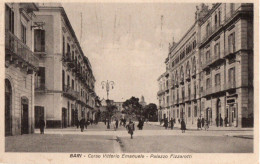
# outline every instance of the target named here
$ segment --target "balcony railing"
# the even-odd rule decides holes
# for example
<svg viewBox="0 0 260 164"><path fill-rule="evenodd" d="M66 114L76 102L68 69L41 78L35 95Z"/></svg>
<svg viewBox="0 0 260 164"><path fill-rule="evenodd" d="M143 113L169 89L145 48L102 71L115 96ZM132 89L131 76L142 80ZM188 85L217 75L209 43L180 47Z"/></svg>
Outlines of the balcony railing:
<svg viewBox="0 0 260 164"><path fill-rule="evenodd" d="M37 68L39 67L39 60L30 49L27 45L23 43L20 39L10 32L11 31L6 30L5 33L5 44L6 54L16 55L16 56L32 66L32 67Z"/></svg>
<svg viewBox="0 0 260 164"><path fill-rule="evenodd" d="M79 97L79 92L78 92L74 90L69 86L65 85L63 92L66 96L68 96L74 99L78 99Z"/></svg>
<svg viewBox="0 0 260 164"><path fill-rule="evenodd" d="M66 64L67 62L67 64L70 68L74 68L76 65L74 61L73 61L70 53L69 52L65 54L67 55L63 55L63 60Z"/></svg>

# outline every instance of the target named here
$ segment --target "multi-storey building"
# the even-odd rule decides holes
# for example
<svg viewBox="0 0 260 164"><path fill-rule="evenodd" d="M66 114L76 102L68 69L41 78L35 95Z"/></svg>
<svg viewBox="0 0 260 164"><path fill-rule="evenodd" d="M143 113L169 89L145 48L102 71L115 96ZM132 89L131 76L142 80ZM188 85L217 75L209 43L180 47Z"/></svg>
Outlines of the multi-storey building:
<svg viewBox="0 0 260 164"><path fill-rule="evenodd" d="M207 6L202 4L198 7L195 16L195 22L193 25L179 42L171 45L169 49L169 54L165 61L166 65L166 72L159 77L159 90L158 94L159 104L159 119L166 118L175 118L178 120L184 119L187 124L196 124L196 118L202 117L209 121L211 125L220 126L220 120L226 120L229 126L237 126L241 127L248 126L252 126L253 114L253 39L253 4L231 4L220 3L214 4L210 11Z"/></svg>
<svg viewBox="0 0 260 164"><path fill-rule="evenodd" d="M234 126L243 127L252 125L253 111L253 4L229 3L226 4L216 4L204 18L201 24L201 42L200 46L201 54L201 69L203 70L201 79L203 88L202 89L203 95L202 106L204 117L209 120L211 124L219 126L220 122L220 118L226 118L230 126Z"/></svg>
<svg viewBox="0 0 260 164"><path fill-rule="evenodd" d="M35 22L44 22L43 28L34 30L35 40L34 38L35 45L34 49L35 53L39 58L39 71L35 81L35 125L37 125L38 120L42 117L46 120L46 127L62 127L73 126L77 120L83 118L88 119L92 117L92 111L95 106L95 81L90 62L83 52L68 18L63 8L60 4L45 3L43 4L39 4L39 10L36 14Z"/></svg>
<svg viewBox="0 0 260 164"><path fill-rule="evenodd" d="M34 12L38 10L38 7L33 3L6 3L5 6L5 135L12 135L32 133L34 132L34 87L34 79L35 73L38 68L38 58L34 55L33 51L34 47L33 42L34 35L33 30L33 20L35 16Z"/></svg>

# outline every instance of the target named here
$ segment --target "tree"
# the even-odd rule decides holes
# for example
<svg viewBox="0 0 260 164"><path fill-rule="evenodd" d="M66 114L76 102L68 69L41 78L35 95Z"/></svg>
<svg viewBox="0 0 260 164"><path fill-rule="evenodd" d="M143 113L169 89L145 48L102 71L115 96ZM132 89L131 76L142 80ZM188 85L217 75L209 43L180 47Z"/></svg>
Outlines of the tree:
<svg viewBox="0 0 260 164"><path fill-rule="evenodd" d="M106 119L107 117L110 121L111 119L111 117L115 114L117 110L117 106L111 103L113 102L110 100L106 100L107 105L106 108Z"/></svg>
<svg viewBox="0 0 260 164"><path fill-rule="evenodd" d="M133 116L134 115L138 118L143 117L143 110L142 106L139 102L139 98L131 97L131 98L125 101L122 106L123 106L124 110L121 112L125 114L131 115Z"/></svg>
<svg viewBox="0 0 260 164"><path fill-rule="evenodd" d="M150 121L157 121L158 117L157 116L157 108L156 104L152 103L149 104L144 107L144 117Z"/></svg>

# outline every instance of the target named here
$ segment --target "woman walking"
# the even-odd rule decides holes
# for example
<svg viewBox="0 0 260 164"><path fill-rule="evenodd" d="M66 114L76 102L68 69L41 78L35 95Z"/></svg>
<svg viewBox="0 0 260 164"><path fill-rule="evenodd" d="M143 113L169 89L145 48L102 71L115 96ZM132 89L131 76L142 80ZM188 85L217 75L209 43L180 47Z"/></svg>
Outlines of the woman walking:
<svg viewBox="0 0 260 164"><path fill-rule="evenodd" d="M130 118L129 120L129 124L127 125L126 126L127 129L129 134L131 135L131 139L133 139L133 133L135 129L134 124L131 120Z"/></svg>

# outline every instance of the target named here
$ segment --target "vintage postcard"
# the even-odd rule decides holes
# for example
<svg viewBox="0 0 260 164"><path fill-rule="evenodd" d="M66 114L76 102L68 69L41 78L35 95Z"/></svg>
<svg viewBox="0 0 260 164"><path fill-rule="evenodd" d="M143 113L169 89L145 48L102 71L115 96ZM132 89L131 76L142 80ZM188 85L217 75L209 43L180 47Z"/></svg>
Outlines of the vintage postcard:
<svg viewBox="0 0 260 164"><path fill-rule="evenodd" d="M29 1L24 2L12 1L1 1L1 8L1 88L2 115L1 132L1 148L0 163L99 163L103 162L120 163L259 163L259 113L258 109L259 63L259 5L257 1L206 2L186 1L135 1L76 1Z"/></svg>

